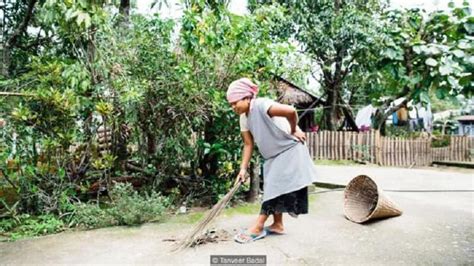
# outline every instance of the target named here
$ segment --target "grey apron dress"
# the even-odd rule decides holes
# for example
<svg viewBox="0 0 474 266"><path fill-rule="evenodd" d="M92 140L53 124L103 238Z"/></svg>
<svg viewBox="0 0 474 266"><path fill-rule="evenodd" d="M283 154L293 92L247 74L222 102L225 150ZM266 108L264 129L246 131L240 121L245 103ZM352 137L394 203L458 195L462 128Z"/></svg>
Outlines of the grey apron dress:
<svg viewBox="0 0 474 266"><path fill-rule="evenodd" d="M264 193L261 213L269 215L272 214L286 212L296 214L307 213L307 186L316 181L316 171L308 150L304 144L298 141L295 137L281 129L275 124L267 112L271 105L277 103L272 100L264 98L259 98L251 101L250 110L248 114L248 123L249 129L260 152L265 161L263 166L264 170Z"/></svg>

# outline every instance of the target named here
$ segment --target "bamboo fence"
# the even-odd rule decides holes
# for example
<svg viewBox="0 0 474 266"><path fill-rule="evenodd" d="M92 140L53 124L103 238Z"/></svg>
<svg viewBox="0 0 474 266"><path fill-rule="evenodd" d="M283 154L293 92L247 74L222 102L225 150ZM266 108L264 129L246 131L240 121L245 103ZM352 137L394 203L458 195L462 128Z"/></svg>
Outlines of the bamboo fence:
<svg viewBox="0 0 474 266"><path fill-rule="evenodd" d="M441 148L431 148L431 139L427 138L408 139L404 139L396 137L381 137L378 131L371 131L362 133L341 131L337 132L333 131L322 131L317 133L307 133L307 145L312 159L340 160L351 160L362 161L387 166L426 166L431 165L433 161L473 161L472 152L474 149L474 138L463 136L452 136L450 142L450 146Z"/></svg>

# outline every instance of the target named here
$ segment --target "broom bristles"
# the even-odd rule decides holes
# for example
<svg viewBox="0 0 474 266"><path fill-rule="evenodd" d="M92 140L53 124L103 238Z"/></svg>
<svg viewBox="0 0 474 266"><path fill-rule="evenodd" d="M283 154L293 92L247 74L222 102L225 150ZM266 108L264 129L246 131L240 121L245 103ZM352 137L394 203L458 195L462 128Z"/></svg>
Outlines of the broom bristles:
<svg viewBox="0 0 474 266"><path fill-rule="evenodd" d="M240 186L242 182L236 182L231 190L217 203L213 207L204 219L184 238L176 245L178 246L171 251L178 251L190 247L194 243L196 239L205 228L210 224L213 219L219 215L221 211L225 208L227 204L236 192Z"/></svg>

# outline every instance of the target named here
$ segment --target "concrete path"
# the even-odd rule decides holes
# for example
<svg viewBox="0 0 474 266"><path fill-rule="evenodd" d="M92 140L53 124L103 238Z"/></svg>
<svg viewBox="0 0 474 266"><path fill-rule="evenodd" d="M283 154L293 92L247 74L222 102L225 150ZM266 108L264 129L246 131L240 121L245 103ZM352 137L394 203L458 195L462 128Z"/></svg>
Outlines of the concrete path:
<svg viewBox="0 0 474 266"><path fill-rule="evenodd" d="M380 167L371 165L367 166L337 166L317 165L318 179L319 182L335 184L346 185L353 178L358 175L364 174L370 177L382 188L386 190L474 190L474 169L468 169L438 168L413 169L388 167Z"/></svg>
<svg viewBox="0 0 474 266"><path fill-rule="evenodd" d="M68 232L39 238L8 243L0 243L0 264L120 264L181 265L210 265L210 255L267 255L267 265L421 265L430 264L453 265L472 265L474 261L474 205L473 192L385 192L389 197L403 208L404 214L398 217L377 221L362 225L350 222L343 216L343 191L334 191L318 190L316 194L311 194L310 213L296 219L284 216L287 235L271 236L253 243L244 245L231 241L207 244L178 254L169 254L172 243L161 240L181 236L193 227L189 224L149 224L138 227L119 227L80 232ZM441 171L444 175L436 171L420 169L409 170L394 168L377 168L336 166L317 167L323 179L340 177L342 182L360 173L364 173L370 176L382 176L375 181L388 188L418 188L424 183L420 188L455 189L472 187L474 175L467 173ZM219 216L214 227L232 232L237 229L248 226L255 220L256 215ZM443 181L442 175L457 184ZM411 179L421 179L416 182Z"/></svg>

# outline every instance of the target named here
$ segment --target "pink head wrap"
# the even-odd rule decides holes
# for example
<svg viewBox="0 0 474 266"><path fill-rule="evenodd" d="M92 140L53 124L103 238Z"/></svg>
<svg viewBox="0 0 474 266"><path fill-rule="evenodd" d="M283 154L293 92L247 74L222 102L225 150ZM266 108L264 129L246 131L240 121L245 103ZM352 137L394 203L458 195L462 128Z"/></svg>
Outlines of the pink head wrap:
<svg viewBox="0 0 474 266"><path fill-rule="evenodd" d="M229 103L235 102L244 98L249 97L255 98L258 93L259 87L247 78L242 78L232 82L229 86L228 90L227 91L227 99Z"/></svg>

